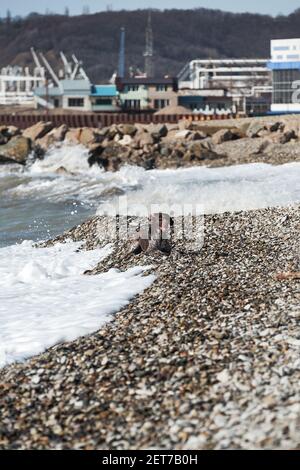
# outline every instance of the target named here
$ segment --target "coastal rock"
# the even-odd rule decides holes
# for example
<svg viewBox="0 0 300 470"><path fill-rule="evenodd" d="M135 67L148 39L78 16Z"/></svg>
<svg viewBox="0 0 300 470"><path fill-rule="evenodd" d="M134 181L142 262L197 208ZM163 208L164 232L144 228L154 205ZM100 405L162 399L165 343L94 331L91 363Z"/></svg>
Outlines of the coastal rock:
<svg viewBox="0 0 300 470"><path fill-rule="evenodd" d="M0 165L11 164L16 163L15 161L9 158L5 157L0 154Z"/></svg>
<svg viewBox="0 0 300 470"><path fill-rule="evenodd" d="M280 128L281 132L282 131L286 138L295 139L296 139L300 138L300 122L298 121L294 123L287 123L286 125L282 124Z"/></svg>
<svg viewBox="0 0 300 470"><path fill-rule="evenodd" d="M53 129L54 126L53 126L52 122L40 122L22 132L23 136L29 139L34 142L38 139L40 139Z"/></svg>
<svg viewBox="0 0 300 470"><path fill-rule="evenodd" d="M43 137L36 140L34 144L35 154L38 151L44 152L44 153L48 151L51 147L61 143L63 141L68 130L68 127L65 125L63 125L58 128L56 128L49 132Z"/></svg>
<svg viewBox="0 0 300 470"><path fill-rule="evenodd" d="M7 143L9 139L8 138L5 134L5 133L0 130L0 145L3 145Z"/></svg>
<svg viewBox="0 0 300 470"><path fill-rule="evenodd" d="M87 147L91 144L95 142L95 133L93 129L89 128L83 128L80 130L79 137L79 142L83 145Z"/></svg>
<svg viewBox="0 0 300 470"><path fill-rule="evenodd" d="M215 152L209 149L204 148L200 146L199 147L193 146L186 151L183 158L184 162L192 162L204 160L212 160L220 158L220 155L219 155Z"/></svg>
<svg viewBox="0 0 300 470"><path fill-rule="evenodd" d="M77 144L81 141L80 140L81 129L69 129L66 134L65 137L65 139L68 143L73 144Z"/></svg>
<svg viewBox="0 0 300 470"><path fill-rule="evenodd" d="M246 133L247 137L252 138L260 137L262 132L266 131L267 129L265 125L263 123L254 121L256 122L251 123Z"/></svg>
<svg viewBox="0 0 300 470"><path fill-rule="evenodd" d="M54 145L54 141L53 137L45 136L41 139L37 139L33 145L33 149L34 151L35 157L40 158L42 158L52 145Z"/></svg>
<svg viewBox="0 0 300 470"><path fill-rule="evenodd" d="M157 125L152 124L148 127L148 131L155 140L158 140L162 138L167 136L168 132L168 128L167 127L165 124L155 124Z"/></svg>
<svg viewBox="0 0 300 470"><path fill-rule="evenodd" d="M21 134L21 132L19 128L15 126L8 126L6 131L7 135L11 138L12 137L14 137Z"/></svg>
<svg viewBox="0 0 300 470"><path fill-rule="evenodd" d="M187 119L181 119L183 120L179 120L178 125L179 126L177 126L180 131L183 130L195 130L194 126L192 121Z"/></svg>
<svg viewBox="0 0 300 470"><path fill-rule="evenodd" d="M282 132L278 132L270 134L265 138L271 143L275 143L284 145L285 144L289 142L293 139L296 139L296 135L294 129L289 129Z"/></svg>
<svg viewBox="0 0 300 470"><path fill-rule="evenodd" d="M115 143L111 143L110 145L106 146L103 150L101 154L104 158L110 158L119 157L126 161L130 155L130 149Z"/></svg>
<svg viewBox="0 0 300 470"><path fill-rule="evenodd" d="M0 155L3 163L7 159L8 161L23 164L25 164L31 150L31 145L29 139L25 137L20 135L21 136L16 136L11 139L8 143L0 147Z"/></svg>
<svg viewBox="0 0 300 470"><path fill-rule="evenodd" d="M212 142L217 145L222 143L225 142L235 140L239 138L239 134L236 132L230 129L221 129L221 130L215 133L212 137Z"/></svg>
<svg viewBox="0 0 300 470"><path fill-rule="evenodd" d="M140 148L143 148L145 146L152 145L154 144L154 140L151 134L147 132L143 131L137 133L134 140Z"/></svg>
<svg viewBox="0 0 300 470"><path fill-rule="evenodd" d="M98 164L101 167L106 171L118 171L122 165L126 164L131 162L132 150L128 147L120 145L117 143L112 142L104 148L100 144L96 144L92 150L90 150L89 157L88 161L90 165Z"/></svg>
<svg viewBox="0 0 300 470"><path fill-rule="evenodd" d="M201 131L194 131L186 138L190 141L192 141L203 140L207 138L207 134Z"/></svg>
<svg viewBox="0 0 300 470"><path fill-rule="evenodd" d="M107 130L106 136L111 140L112 140L116 137L115 136L120 134L118 126L115 124L114 124L109 127L108 128L108 132Z"/></svg>
<svg viewBox="0 0 300 470"><path fill-rule="evenodd" d="M118 128L119 133L120 133L125 136L126 135L128 135L132 137L136 134L137 130L136 126L132 124L121 124L123 125L119 125Z"/></svg>
<svg viewBox="0 0 300 470"><path fill-rule="evenodd" d="M160 149L160 155L163 157L167 157L171 154L172 150L172 147L171 149L170 145L165 144L161 144Z"/></svg>
<svg viewBox="0 0 300 470"><path fill-rule="evenodd" d="M60 142L64 140L66 135L68 131L68 126L65 124L64 124L59 127L54 129L50 132L50 135L52 135L55 141Z"/></svg>
<svg viewBox="0 0 300 470"><path fill-rule="evenodd" d="M130 146L132 144L133 140L131 136L127 134L126 133L120 141L119 139L119 144L123 146Z"/></svg>
<svg viewBox="0 0 300 470"><path fill-rule="evenodd" d="M21 132L20 131L17 127L13 126L0 126L0 145L6 144L11 138L15 136L20 135Z"/></svg>
<svg viewBox="0 0 300 470"><path fill-rule="evenodd" d="M179 128L178 124L168 123L166 123L166 126L168 130L168 133L174 131L178 131L179 129Z"/></svg>
<svg viewBox="0 0 300 470"><path fill-rule="evenodd" d="M180 131L176 133L174 137L177 139L184 139L188 138L191 134L191 131L190 131L186 129L182 130L180 130Z"/></svg>
<svg viewBox="0 0 300 470"><path fill-rule="evenodd" d="M70 172L63 166L60 167L56 170L55 171L56 174L64 176L74 176L75 174L71 172Z"/></svg>
<svg viewBox="0 0 300 470"><path fill-rule="evenodd" d="M278 122L267 124L266 127L270 133L271 132L283 131L285 127L285 124L283 122L279 121ZM298 126L299 128L299 125Z"/></svg>
<svg viewBox="0 0 300 470"><path fill-rule="evenodd" d="M288 143L289 142L293 139L296 139L297 137L296 133L294 129L285 129L284 132L283 132L280 140L279 143L284 144Z"/></svg>

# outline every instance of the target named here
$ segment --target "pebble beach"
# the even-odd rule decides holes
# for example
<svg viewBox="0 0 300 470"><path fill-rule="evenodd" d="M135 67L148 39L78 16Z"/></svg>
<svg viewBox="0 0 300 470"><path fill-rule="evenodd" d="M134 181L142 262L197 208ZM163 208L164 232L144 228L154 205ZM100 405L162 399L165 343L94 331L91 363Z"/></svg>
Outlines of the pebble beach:
<svg viewBox="0 0 300 470"><path fill-rule="evenodd" d="M204 244L201 250L192 250L182 241L176 241L169 256L157 252L134 255L128 251L128 242L114 242L112 253L86 274L101 273L112 267L122 270L138 265L149 266L147 274L155 274L155 280L151 286L136 297L99 331L70 343L60 344L23 363L10 365L0 371L0 400L1 412L0 449L231 449L300 449L300 401L299 382L300 376L299 279L282 279L282 273L299 272L300 264L299 252L300 206L294 205L287 208L276 208L205 216ZM93 249L96 242L95 233L105 221L95 217L59 237L50 244L69 239L82 242L82 249Z"/></svg>

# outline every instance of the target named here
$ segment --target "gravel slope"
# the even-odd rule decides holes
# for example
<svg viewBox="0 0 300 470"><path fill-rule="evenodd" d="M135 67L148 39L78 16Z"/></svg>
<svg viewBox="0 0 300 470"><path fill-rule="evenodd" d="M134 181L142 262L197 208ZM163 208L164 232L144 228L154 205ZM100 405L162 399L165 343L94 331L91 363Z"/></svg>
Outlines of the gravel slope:
<svg viewBox="0 0 300 470"><path fill-rule="evenodd" d="M299 281L276 281L274 275L279 272L300 270L299 251L300 207L286 209L273 209L205 217L205 247L199 252L189 252L183 243L176 243L169 258L160 254L129 256L127 245L116 245L114 255L95 268L94 273L116 266L122 268L138 264L149 264L158 277L152 286L118 314L114 321L92 335L69 344L59 345L23 364L8 367L0 373L0 406L1 412L0 449L136 449L149 448L164 449L279 448L295 449L300 447L300 399L299 386L300 372ZM94 219L66 235L76 240L88 238L87 248L93 247L96 228L104 223L102 219Z"/></svg>

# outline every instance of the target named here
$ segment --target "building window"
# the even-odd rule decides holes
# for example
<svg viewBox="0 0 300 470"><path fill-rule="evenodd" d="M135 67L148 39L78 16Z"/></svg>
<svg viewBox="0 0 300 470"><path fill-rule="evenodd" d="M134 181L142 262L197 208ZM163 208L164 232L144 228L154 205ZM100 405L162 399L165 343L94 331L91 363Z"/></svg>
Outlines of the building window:
<svg viewBox="0 0 300 470"><path fill-rule="evenodd" d="M156 87L156 91L161 92L167 92L168 90L168 85L164 85L160 84L162 85L157 85Z"/></svg>
<svg viewBox="0 0 300 470"><path fill-rule="evenodd" d="M125 109L136 110L140 110L140 100L126 100L125 99L124 104Z"/></svg>
<svg viewBox="0 0 300 470"><path fill-rule="evenodd" d="M294 69L288 69L284 70L273 70L273 104L292 104L292 96L294 91L295 91L292 87L293 82L300 79L300 70Z"/></svg>
<svg viewBox="0 0 300 470"><path fill-rule="evenodd" d="M287 59L292 60L299 60L299 55L297 54L288 54L287 57Z"/></svg>
<svg viewBox="0 0 300 470"><path fill-rule="evenodd" d="M84 107L84 98L69 98L68 101L68 107Z"/></svg>
<svg viewBox="0 0 300 470"><path fill-rule="evenodd" d="M97 98L95 101L95 105L100 106L111 106L112 104L112 99L108 98Z"/></svg>
<svg viewBox="0 0 300 470"><path fill-rule="evenodd" d="M128 85L126 88L127 92L134 92L139 90L139 85Z"/></svg>
<svg viewBox="0 0 300 470"><path fill-rule="evenodd" d="M166 107L169 106L169 100L161 99L155 99L154 102L154 108L157 109L161 109Z"/></svg>
<svg viewBox="0 0 300 470"><path fill-rule="evenodd" d="M275 46L274 49L276 51L286 51L290 50L290 47L288 46Z"/></svg>

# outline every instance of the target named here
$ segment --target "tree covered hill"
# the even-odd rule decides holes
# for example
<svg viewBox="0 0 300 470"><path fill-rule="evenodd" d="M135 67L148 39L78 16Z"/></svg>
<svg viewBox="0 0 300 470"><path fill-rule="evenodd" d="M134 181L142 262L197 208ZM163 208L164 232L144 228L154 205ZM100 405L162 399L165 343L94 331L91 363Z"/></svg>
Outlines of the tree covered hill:
<svg viewBox="0 0 300 470"><path fill-rule="evenodd" d="M117 69L120 29L123 25L126 29L126 66L143 68L143 54L145 46L145 30L148 14L148 10L127 11L108 11L95 14L70 17L66 15L44 15L32 14L25 18L2 19L0 25L0 66L13 65L28 65L32 63L30 46L45 53L52 65L57 66L59 53L61 49L67 54L75 53L82 60L91 79L99 82L107 81ZM154 35L156 74L177 74L188 60L197 58L256 57L269 57L269 42L271 38L285 38L298 37L300 33L300 10L296 10L292 15L274 17L256 14L237 14L208 9L178 10L151 11Z"/></svg>

